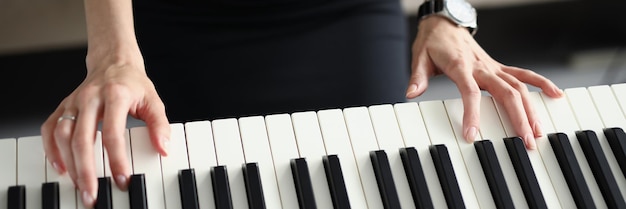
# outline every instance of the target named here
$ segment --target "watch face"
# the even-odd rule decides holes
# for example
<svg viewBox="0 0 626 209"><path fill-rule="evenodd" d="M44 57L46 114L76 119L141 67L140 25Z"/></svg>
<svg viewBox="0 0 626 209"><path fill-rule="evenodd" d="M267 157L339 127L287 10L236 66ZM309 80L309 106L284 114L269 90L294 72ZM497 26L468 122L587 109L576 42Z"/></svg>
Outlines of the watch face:
<svg viewBox="0 0 626 209"><path fill-rule="evenodd" d="M467 1L463 0L447 0L445 5L451 16L456 19L460 22L469 22L473 21L476 17L476 12L475 10Z"/></svg>

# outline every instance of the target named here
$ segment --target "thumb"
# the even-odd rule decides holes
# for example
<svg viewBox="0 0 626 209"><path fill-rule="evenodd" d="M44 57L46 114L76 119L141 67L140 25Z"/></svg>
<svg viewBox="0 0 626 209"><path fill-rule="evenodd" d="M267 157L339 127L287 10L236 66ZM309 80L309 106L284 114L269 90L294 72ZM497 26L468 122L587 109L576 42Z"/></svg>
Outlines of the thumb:
<svg viewBox="0 0 626 209"><path fill-rule="evenodd" d="M433 73L435 69L434 65L429 58L428 53L421 53L413 58L412 65L412 71L408 86L406 93L406 99L412 99L419 96L424 93L428 86L428 82L429 78Z"/></svg>
<svg viewBox="0 0 626 209"><path fill-rule="evenodd" d="M157 151L163 156L167 156L167 149L170 138L171 130L168 119L166 117L164 104L159 100L155 100L146 103L143 110L139 111L142 115L138 115L138 119L142 120L146 123L149 133L152 144Z"/></svg>

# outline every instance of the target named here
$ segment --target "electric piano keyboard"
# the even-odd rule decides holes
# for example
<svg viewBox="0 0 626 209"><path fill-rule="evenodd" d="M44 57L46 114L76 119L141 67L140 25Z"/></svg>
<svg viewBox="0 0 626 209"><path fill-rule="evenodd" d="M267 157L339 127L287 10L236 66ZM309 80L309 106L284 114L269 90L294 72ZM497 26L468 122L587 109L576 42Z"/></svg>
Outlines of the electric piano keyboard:
<svg viewBox="0 0 626 209"><path fill-rule="evenodd" d="M626 187L626 99L626 84L565 89L565 98L552 99L538 92L531 92L530 98L542 122L543 137L537 138L537 149L528 151L517 137L502 106L486 95L481 100L481 129L473 145L464 141L462 131L462 103L460 99L402 103L228 119L171 124L172 134L168 157L161 157L152 149L146 127L130 128L127 132L127 151L133 174L128 191L120 191L113 183L106 154L103 150L99 133L95 145L95 163L99 180L97 208L133 209L214 208L265 208L269 209L350 208L356 209L407 208L625 208ZM0 140L0 208L19 209L66 209L83 208L79 196L67 175L59 177L45 160L40 136Z"/></svg>

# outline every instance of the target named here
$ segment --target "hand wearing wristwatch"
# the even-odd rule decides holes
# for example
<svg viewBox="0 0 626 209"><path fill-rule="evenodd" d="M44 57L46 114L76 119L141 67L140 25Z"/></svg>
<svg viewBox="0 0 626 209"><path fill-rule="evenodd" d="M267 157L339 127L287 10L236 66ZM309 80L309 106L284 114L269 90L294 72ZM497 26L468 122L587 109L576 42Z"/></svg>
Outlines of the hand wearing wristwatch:
<svg viewBox="0 0 626 209"><path fill-rule="evenodd" d="M420 7L418 11L418 21L430 15L439 15L445 17L454 23L460 26L466 27L473 36L476 32L477 28L477 14L475 8L472 7L470 3L465 0L426 0Z"/></svg>

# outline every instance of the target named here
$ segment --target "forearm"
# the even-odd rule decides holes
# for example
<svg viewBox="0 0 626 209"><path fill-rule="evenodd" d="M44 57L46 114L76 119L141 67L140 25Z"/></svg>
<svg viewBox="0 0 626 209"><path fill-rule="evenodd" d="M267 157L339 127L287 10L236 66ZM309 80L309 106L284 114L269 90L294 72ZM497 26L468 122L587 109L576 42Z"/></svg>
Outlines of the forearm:
<svg viewBox="0 0 626 209"><path fill-rule="evenodd" d="M113 64L122 64L132 61L142 60L139 50L134 31L132 0L84 0L87 29L88 47L87 64L89 70L93 69L94 62L99 62L104 61Z"/></svg>

